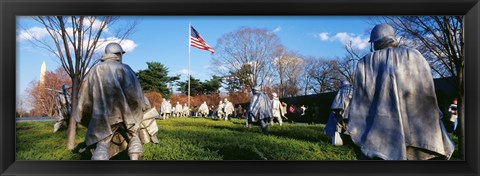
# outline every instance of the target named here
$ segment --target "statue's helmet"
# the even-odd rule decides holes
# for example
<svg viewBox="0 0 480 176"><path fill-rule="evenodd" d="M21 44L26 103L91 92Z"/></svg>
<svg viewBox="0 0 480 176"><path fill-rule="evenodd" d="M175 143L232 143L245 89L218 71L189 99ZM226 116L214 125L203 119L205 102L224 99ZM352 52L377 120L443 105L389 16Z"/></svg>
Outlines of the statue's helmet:
<svg viewBox="0 0 480 176"><path fill-rule="evenodd" d="M223 100L226 102L229 100L226 98Z"/></svg>
<svg viewBox="0 0 480 176"><path fill-rule="evenodd" d="M261 90L260 87L261 86L254 86L253 88L252 86L252 91L255 92L257 92Z"/></svg>
<svg viewBox="0 0 480 176"><path fill-rule="evenodd" d="M279 96L275 93L272 93L272 95L275 99L276 98Z"/></svg>
<svg viewBox="0 0 480 176"><path fill-rule="evenodd" d="M395 38L395 31L393 27L387 24L379 24L381 25L377 25L372 29L369 42L376 42L385 38Z"/></svg>
<svg viewBox="0 0 480 176"><path fill-rule="evenodd" d="M108 44L107 45L105 48L105 54L117 54L119 53L124 54L125 52L122 48L118 43L113 42Z"/></svg>
<svg viewBox="0 0 480 176"><path fill-rule="evenodd" d="M62 90L65 90L71 88L69 85L65 84L62 85Z"/></svg>
<svg viewBox="0 0 480 176"><path fill-rule="evenodd" d="M350 86L351 85L349 81L345 80L343 82L342 80L341 87L347 86Z"/></svg>

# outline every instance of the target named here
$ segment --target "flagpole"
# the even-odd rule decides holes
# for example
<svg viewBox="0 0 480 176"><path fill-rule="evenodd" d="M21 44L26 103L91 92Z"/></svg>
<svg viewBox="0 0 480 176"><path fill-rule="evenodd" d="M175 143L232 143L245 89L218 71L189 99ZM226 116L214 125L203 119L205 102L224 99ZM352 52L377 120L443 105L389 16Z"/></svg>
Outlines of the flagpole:
<svg viewBox="0 0 480 176"><path fill-rule="evenodd" d="M188 79L187 77L188 81L188 107L190 110L190 58L191 46L191 42L190 44L191 40L190 41L191 33L191 22L189 22L189 30L188 28L189 33L188 40L189 42L188 46L189 50L188 65Z"/></svg>

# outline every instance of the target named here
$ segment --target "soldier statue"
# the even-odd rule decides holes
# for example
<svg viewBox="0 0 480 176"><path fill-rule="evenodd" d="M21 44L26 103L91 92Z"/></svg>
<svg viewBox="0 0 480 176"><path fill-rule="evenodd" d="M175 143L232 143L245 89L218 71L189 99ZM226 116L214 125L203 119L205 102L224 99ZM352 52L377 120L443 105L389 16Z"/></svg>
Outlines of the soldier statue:
<svg viewBox="0 0 480 176"><path fill-rule="evenodd" d="M200 106L198 110L198 114L202 117L207 117L209 113L209 110L208 106L205 101L200 105Z"/></svg>
<svg viewBox="0 0 480 176"><path fill-rule="evenodd" d="M272 105L271 101L267 95L261 91L259 86L256 86L252 88L252 92L253 94L251 98L247 113L247 118L248 127L250 128L252 127L252 123L258 121L260 124L262 130L265 135L268 135L268 125L269 119L273 117L272 110Z"/></svg>
<svg viewBox="0 0 480 176"><path fill-rule="evenodd" d="M92 160L107 160L121 151L128 149L128 155L132 161L140 159L143 152L142 147L142 143L139 137L139 131L147 107L142 89L134 71L130 67L122 62L122 57L125 52L118 43L109 43L105 49L105 53L100 60L101 62L91 68L80 90L78 104L77 111L72 112L72 116L81 124L88 128L86 133L85 140L86 146L94 149L92 155Z"/></svg>
<svg viewBox="0 0 480 176"><path fill-rule="evenodd" d="M359 60L354 78L352 98L350 102L347 118L347 128L352 140L357 146L357 159L407 160L449 159L453 153L454 147L442 123L431 71L429 64L418 50L410 48L399 47L393 27L387 24L375 25L371 32L370 41L374 50Z"/></svg>
<svg viewBox="0 0 480 176"><path fill-rule="evenodd" d="M68 123L70 118L71 110L71 99L70 92L66 89L70 89L71 87L66 84L62 85L62 91L58 91L56 97L55 95L55 100L56 122L54 125L54 129L53 131L54 133L67 126Z"/></svg>
<svg viewBox="0 0 480 176"><path fill-rule="evenodd" d="M332 144L335 146L339 146L343 145L343 141L342 136L347 135L346 132L346 114L348 114L348 108L350 101L352 97L352 93L353 91L350 82L346 80L342 81L340 90L337 93L335 97L331 106L331 112L328 119L323 133L332 138Z"/></svg>
<svg viewBox="0 0 480 176"><path fill-rule="evenodd" d="M232 116L234 111L235 111L234 105L229 101L228 100L226 97L224 100L224 118L226 122L229 118L230 117Z"/></svg>

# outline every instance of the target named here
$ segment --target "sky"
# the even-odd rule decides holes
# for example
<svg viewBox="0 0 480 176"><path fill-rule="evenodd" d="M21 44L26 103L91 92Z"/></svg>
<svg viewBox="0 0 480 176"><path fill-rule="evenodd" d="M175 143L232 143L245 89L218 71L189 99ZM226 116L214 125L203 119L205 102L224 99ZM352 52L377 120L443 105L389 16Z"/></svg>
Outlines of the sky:
<svg viewBox="0 0 480 176"><path fill-rule="evenodd" d="M325 57L329 58L345 56L344 43L350 41L359 49L369 49L368 43L370 31L373 27L367 17L359 16L122 16L116 27L136 19L138 23L133 33L121 44L126 52L123 57L123 63L128 64L135 71L143 70L147 68L146 62L160 62L167 67L171 76L181 74L181 81L186 80L188 72L189 47L188 43L189 23L196 29L207 43L215 49L218 39L224 34L238 30L240 27L261 28L275 33L286 48L305 56ZM16 20L17 26L16 57L16 65L17 97L24 96L29 83L34 80L39 80L41 64L46 63L47 71L51 71L61 66L59 59L52 54L31 44L25 32L26 30L35 35L42 38L48 37L44 29L37 23L29 17L18 16ZM212 58L216 56L208 51L191 47L190 56L190 71L193 77L202 81L210 79L215 73L210 70ZM111 38L115 26L109 26L102 39Z"/></svg>

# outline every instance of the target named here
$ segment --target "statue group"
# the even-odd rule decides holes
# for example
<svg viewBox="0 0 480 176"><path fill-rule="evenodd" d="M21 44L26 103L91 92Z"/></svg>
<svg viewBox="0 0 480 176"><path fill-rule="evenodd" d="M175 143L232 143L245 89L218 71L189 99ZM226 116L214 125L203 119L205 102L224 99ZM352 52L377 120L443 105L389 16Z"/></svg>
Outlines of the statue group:
<svg viewBox="0 0 480 176"><path fill-rule="evenodd" d="M331 113L323 133L332 138L332 145L342 146L345 140L351 140L356 147L357 159L411 160L450 159L454 146L443 125L435 93L431 71L429 65L421 53L415 49L399 47L394 30L389 24L379 24L372 29L370 39L372 51L359 60L353 82L344 81L331 106ZM76 121L88 128L85 138L86 146L92 150L92 160L106 160L126 149L131 160L140 159L143 153L142 144L150 142L158 142L156 135L158 128L154 117L166 119L170 116L179 117L188 116L189 110L187 106L182 107L179 103L174 107L165 98L160 108L161 116L150 104L144 95L134 71L127 65L122 63L122 57L125 52L118 43L109 43L106 48L100 63L91 68L79 93L78 108L69 108L69 95L66 91L67 87L62 87L62 92L58 94L57 100L61 106L57 107L59 119L53 130L58 130L70 112ZM281 125L286 112L286 105L282 104L274 92L272 100L255 85L247 111L247 126L251 128L253 122L258 122L264 134L269 135L268 123L273 124L273 119L277 119ZM228 120L235 109L232 103L226 99L220 102L216 110L218 118ZM209 113L208 105L204 101L197 113L205 118Z"/></svg>

